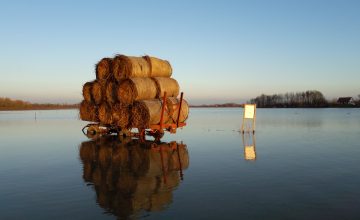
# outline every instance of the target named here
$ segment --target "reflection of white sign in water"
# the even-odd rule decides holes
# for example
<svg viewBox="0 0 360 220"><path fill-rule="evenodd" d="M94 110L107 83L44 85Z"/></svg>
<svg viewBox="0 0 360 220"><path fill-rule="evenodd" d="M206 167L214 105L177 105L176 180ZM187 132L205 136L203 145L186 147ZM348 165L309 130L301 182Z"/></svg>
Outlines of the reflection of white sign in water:
<svg viewBox="0 0 360 220"><path fill-rule="evenodd" d="M244 112L245 110L244 117L244 118L248 119L252 119L254 118L255 110L255 105L250 105L246 104L244 107Z"/></svg>

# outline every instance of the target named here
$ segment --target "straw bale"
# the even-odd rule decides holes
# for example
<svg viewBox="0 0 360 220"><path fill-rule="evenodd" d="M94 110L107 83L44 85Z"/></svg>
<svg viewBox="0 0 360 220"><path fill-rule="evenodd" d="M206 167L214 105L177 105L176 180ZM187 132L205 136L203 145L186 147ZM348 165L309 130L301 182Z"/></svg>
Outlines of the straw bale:
<svg viewBox="0 0 360 220"><path fill-rule="evenodd" d="M118 103L114 105L113 104L111 111L112 116L113 120L113 123L117 125L118 127L127 129L130 125L130 118L131 110L131 106L127 106L120 104L122 103Z"/></svg>
<svg viewBox="0 0 360 220"><path fill-rule="evenodd" d="M105 89L103 85L104 84L98 81L94 81L92 88L92 97L95 103L95 104L99 105L103 100L104 98L105 100Z"/></svg>
<svg viewBox="0 0 360 220"><path fill-rule="evenodd" d="M95 105L88 102L84 100L83 100L80 105L79 114L80 114L80 118L81 120L88 121L99 122L98 114L98 110L96 106Z"/></svg>
<svg viewBox="0 0 360 220"><path fill-rule="evenodd" d="M149 64L144 57L137 57L121 55L117 55L114 59L113 62L112 69L115 79L119 82L121 81L120 80L132 77L149 77L150 75L150 68Z"/></svg>
<svg viewBox="0 0 360 220"><path fill-rule="evenodd" d="M166 92L167 97L177 97L179 94L179 90L180 90L178 82L174 79L173 78L159 77L155 77L152 79L156 82L157 90L157 98L164 97L164 93Z"/></svg>
<svg viewBox="0 0 360 220"><path fill-rule="evenodd" d="M162 104L162 102L158 99L151 99L149 100L144 100L135 102L132 109L132 123L133 127L138 128L148 128L150 125L155 124L159 124L161 116ZM164 111L163 120L164 123L168 121L169 117L167 111Z"/></svg>
<svg viewBox="0 0 360 220"><path fill-rule="evenodd" d="M113 119L112 115L111 108L106 102L103 102L99 107L99 118L101 123L106 124L113 124Z"/></svg>
<svg viewBox="0 0 360 220"><path fill-rule="evenodd" d="M105 91L106 97L106 101L110 104L112 105L113 104L119 101L118 99L117 92L118 86L116 82L109 81L106 85Z"/></svg>
<svg viewBox="0 0 360 220"><path fill-rule="evenodd" d="M150 70L150 76L153 77L170 77L172 74L172 68L169 62L165 60L160 59L155 57L148 56L144 56L144 57L149 64Z"/></svg>
<svg viewBox="0 0 360 220"><path fill-rule="evenodd" d="M121 82L118 91L118 96L122 103L126 104L127 105L131 104L135 101L139 100L152 99L156 98L157 93L157 89L155 81L150 78L131 78Z"/></svg>
<svg viewBox="0 0 360 220"><path fill-rule="evenodd" d="M173 122L176 122L178 117L179 111L179 109L180 99L178 99L174 97L168 97L166 101L168 113L169 113L169 117L171 118ZM184 121L188 118L189 112L189 106L186 100L184 99L183 98L181 109L179 120L179 122L186 122Z"/></svg>
<svg viewBox="0 0 360 220"><path fill-rule="evenodd" d="M112 74L111 68L112 64L112 59L110 58L102 58L96 65L96 76L97 80L107 80L111 78Z"/></svg>
<svg viewBox="0 0 360 220"><path fill-rule="evenodd" d="M86 82L83 86L82 93L85 100L90 103L93 103L92 91L92 87L94 82L92 81L90 82Z"/></svg>

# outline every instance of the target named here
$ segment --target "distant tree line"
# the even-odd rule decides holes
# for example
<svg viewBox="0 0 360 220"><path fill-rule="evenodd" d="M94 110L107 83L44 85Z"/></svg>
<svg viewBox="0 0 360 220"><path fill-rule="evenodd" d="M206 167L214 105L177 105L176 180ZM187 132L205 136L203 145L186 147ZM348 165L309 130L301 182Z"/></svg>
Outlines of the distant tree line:
<svg viewBox="0 0 360 220"><path fill-rule="evenodd" d="M316 90L311 90L303 92L288 92L284 94L279 94L267 95L263 94L255 98L250 100L250 103L255 104L259 107L280 107L284 108L291 107L289 108L296 107L328 107L329 105L328 101L325 98L322 93Z"/></svg>
<svg viewBox="0 0 360 220"><path fill-rule="evenodd" d="M44 104L32 103L20 100L13 100L9 98L4 98L0 97L0 110L32 110L51 109L64 109L77 108L79 104Z"/></svg>

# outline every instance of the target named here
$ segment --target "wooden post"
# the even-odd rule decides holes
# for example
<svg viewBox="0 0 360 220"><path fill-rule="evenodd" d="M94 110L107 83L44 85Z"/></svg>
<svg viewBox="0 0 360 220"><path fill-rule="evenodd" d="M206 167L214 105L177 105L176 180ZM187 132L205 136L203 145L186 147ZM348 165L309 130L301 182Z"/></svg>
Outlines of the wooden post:
<svg viewBox="0 0 360 220"><path fill-rule="evenodd" d="M176 125L178 125L176 127L180 126L179 125L179 122L180 118L181 110L183 98L183 92L181 92L180 101L178 113Z"/></svg>
<svg viewBox="0 0 360 220"><path fill-rule="evenodd" d="M163 102L162 107L160 121L160 129L162 132L163 126L163 120L164 114L166 103L166 92L164 92Z"/></svg>

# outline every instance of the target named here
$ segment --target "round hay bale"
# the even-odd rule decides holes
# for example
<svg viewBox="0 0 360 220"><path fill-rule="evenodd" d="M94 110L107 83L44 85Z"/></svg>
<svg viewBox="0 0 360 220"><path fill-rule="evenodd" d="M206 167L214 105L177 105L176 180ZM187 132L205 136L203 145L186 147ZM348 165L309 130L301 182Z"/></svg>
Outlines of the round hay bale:
<svg viewBox="0 0 360 220"><path fill-rule="evenodd" d="M169 116L173 122L176 122L178 117L179 111L179 109L180 99L178 99L174 97L168 97L166 102L169 115ZM180 117L179 118L179 122L185 122L189 115L189 106L186 100L183 99L181 107Z"/></svg>
<svg viewBox="0 0 360 220"><path fill-rule="evenodd" d="M174 79L173 78L159 77L153 77L154 82L155 80L157 91L157 98L164 97L165 91L167 96L168 97L177 97L179 94L179 90L180 90L178 82Z"/></svg>
<svg viewBox="0 0 360 220"><path fill-rule="evenodd" d="M142 57L137 57L121 55L117 55L114 59L113 62L112 69L115 79L119 82L123 79L133 77L149 77L150 75L150 67L148 62Z"/></svg>
<svg viewBox="0 0 360 220"><path fill-rule="evenodd" d="M155 81L150 78L131 78L121 82L118 91L118 97L120 101L126 105L129 105L138 100L152 99L156 98L157 93L157 89Z"/></svg>
<svg viewBox="0 0 360 220"><path fill-rule="evenodd" d="M106 124L113 124L113 120L111 108L106 102L103 102L99 107L99 118L101 123Z"/></svg>
<svg viewBox="0 0 360 220"><path fill-rule="evenodd" d="M90 103L93 103L92 91L92 87L94 82L93 81L91 82L86 82L83 86L82 93L85 100Z"/></svg>
<svg viewBox="0 0 360 220"><path fill-rule="evenodd" d="M95 68L96 70L96 78L99 80L109 80L112 75L111 66L112 68L112 59L110 58L103 58L97 63Z"/></svg>
<svg viewBox="0 0 360 220"><path fill-rule="evenodd" d="M159 124L161 116L162 104L162 102L158 99L152 99L148 100L144 100L135 102L132 109L132 126L136 128L148 128L150 125L155 124ZM164 123L168 121L169 120L169 116L167 112L168 111L164 111L163 120Z"/></svg>
<svg viewBox="0 0 360 220"><path fill-rule="evenodd" d="M105 92L106 96L106 101L110 104L112 105L113 104L117 102L118 102L118 98L117 93L118 86L116 82L111 82L111 81L106 84Z"/></svg>
<svg viewBox="0 0 360 220"><path fill-rule="evenodd" d="M118 127L128 129L130 126L130 121L131 107L133 106L126 106L119 103L117 103L112 107L111 112L114 125L115 123Z"/></svg>
<svg viewBox="0 0 360 220"><path fill-rule="evenodd" d="M98 111L97 107L95 105L88 102L84 100L80 103L80 105L79 112L81 121L82 120L87 121L99 122L98 114L97 110Z"/></svg>
<svg viewBox="0 0 360 220"><path fill-rule="evenodd" d="M98 81L94 81L93 83L92 90L92 97L95 103L95 104L99 105L103 100L105 97L104 92L105 94L105 89L103 87L102 83Z"/></svg>
<svg viewBox="0 0 360 220"><path fill-rule="evenodd" d="M172 68L169 62L168 61L157 58L156 57L144 56L144 57L149 64L150 70L150 76L153 77L170 77L172 74Z"/></svg>

